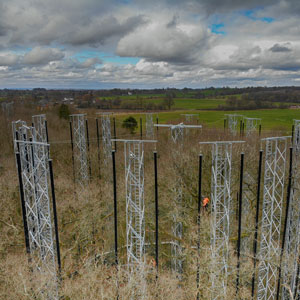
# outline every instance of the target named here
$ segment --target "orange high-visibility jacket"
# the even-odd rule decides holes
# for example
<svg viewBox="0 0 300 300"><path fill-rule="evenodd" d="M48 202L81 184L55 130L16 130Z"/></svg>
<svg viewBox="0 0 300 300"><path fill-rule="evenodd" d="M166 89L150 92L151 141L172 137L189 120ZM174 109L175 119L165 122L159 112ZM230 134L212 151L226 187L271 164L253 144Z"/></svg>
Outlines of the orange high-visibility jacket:
<svg viewBox="0 0 300 300"><path fill-rule="evenodd" d="M207 197L203 199L203 207L206 207L208 204L210 200L209 201L209 197L208 199Z"/></svg>

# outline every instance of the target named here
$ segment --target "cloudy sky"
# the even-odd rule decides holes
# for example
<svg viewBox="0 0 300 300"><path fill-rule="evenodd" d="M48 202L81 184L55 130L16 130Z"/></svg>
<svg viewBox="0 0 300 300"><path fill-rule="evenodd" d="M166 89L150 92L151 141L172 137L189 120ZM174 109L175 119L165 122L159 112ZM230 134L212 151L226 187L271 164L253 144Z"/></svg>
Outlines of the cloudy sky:
<svg viewBox="0 0 300 300"><path fill-rule="evenodd" d="M0 0L0 88L30 88L35 87L58 88L142 88L165 87L250 86L300 85L300 0L294 0L120 0Z"/></svg>

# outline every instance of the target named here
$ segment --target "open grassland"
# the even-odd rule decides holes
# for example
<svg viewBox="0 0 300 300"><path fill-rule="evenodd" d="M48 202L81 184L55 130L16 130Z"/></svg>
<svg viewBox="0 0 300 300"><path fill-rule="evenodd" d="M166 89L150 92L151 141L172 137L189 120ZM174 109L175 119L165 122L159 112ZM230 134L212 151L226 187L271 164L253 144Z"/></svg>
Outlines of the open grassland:
<svg viewBox="0 0 300 300"><path fill-rule="evenodd" d="M267 109L263 110L257 110L235 111L216 111L212 110L206 111L197 111L191 110L173 111L153 113L154 121L155 123L157 115L159 123L168 123L185 122L185 117L181 114L194 114L198 115L199 120L199 124L209 127L223 128L224 124L224 119L226 114L237 114L252 118L262 118L262 129L264 130L281 129L285 131L290 131L294 119L300 119L300 110L284 109ZM143 125L145 125L145 113L130 113L126 112L120 113L116 112L116 118L120 123L129 115L133 115L138 121L141 117L143 120Z"/></svg>

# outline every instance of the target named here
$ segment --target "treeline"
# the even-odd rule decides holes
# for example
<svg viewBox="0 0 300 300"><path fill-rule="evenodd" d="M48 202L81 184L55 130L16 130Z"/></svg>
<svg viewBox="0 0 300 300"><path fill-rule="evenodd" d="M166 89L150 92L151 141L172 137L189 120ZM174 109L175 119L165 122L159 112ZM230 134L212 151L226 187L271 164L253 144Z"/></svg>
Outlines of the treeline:
<svg viewBox="0 0 300 300"><path fill-rule="evenodd" d="M285 103L290 101L279 101L273 100L276 98L270 97L270 98L255 94L246 94L239 97L232 95L228 96L224 105L220 105L217 107L221 110L245 110L266 109L279 108L283 109L289 107L289 104Z"/></svg>
<svg viewBox="0 0 300 300"><path fill-rule="evenodd" d="M126 100L119 98L121 97L116 97L112 99L101 98L95 99L91 97L84 96L82 100L78 102L78 108L91 108L91 107L99 109L111 109L134 110L155 110L153 111L171 109L174 104L174 100L172 94L166 94L157 104L147 98L143 98L138 96L134 99Z"/></svg>

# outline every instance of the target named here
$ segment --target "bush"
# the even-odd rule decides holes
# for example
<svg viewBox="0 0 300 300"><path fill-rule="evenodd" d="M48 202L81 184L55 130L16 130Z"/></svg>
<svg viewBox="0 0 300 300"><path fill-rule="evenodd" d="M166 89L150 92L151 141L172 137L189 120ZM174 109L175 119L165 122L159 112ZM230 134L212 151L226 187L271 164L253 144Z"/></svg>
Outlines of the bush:
<svg viewBox="0 0 300 300"><path fill-rule="evenodd" d="M67 120L69 117L70 113L69 106L65 104L61 104L61 105L59 109L59 118L62 118Z"/></svg>
<svg viewBox="0 0 300 300"><path fill-rule="evenodd" d="M135 118L131 116L130 116L124 120L122 124L122 127L128 129L132 135L135 131L135 130L138 126L138 124Z"/></svg>

